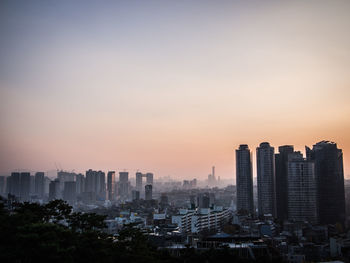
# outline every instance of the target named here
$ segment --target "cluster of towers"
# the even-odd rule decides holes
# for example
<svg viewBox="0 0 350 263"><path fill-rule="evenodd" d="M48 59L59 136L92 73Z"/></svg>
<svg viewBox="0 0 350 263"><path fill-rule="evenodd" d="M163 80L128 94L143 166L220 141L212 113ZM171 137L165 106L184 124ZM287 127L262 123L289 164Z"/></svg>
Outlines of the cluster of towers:
<svg viewBox="0 0 350 263"><path fill-rule="evenodd" d="M151 200L152 198L153 174L154 173L149 173L143 174L139 172L136 173L136 186L133 191L129 179L129 173L124 171L119 173L119 181L116 181L116 176L115 171L109 171L107 174L107 199L111 201L116 201L117 197L121 200L126 200L130 198L130 194L132 195L132 199L139 199L143 189L143 178L146 178L146 185L144 186L145 190L145 200Z"/></svg>
<svg viewBox="0 0 350 263"><path fill-rule="evenodd" d="M263 142L256 150L257 174L258 215L263 216L270 215L281 220L306 221L313 223L327 224L344 223L345 219L345 197L344 188L343 157L342 150L337 148L335 143L327 141L321 141L313 146L313 148L306 147L306 158L304 158L301 152L294 151L294 147L290 145L280 146L279 153L275 153L274 148L268 142ZM237 210L255 214L253 194L253 184L252 161L251 153L247 145L240 145L236 152L236 174L237 196Z"/></svg>
<svg viewBox="0 0 350 263"><path fill-rule="evenodd" d="M86 203L94 203L97 201L103 201L107 200L114 201L119 200L124 201L131 198L136 199L140 199L141 194L144 195L146 200L152 200L153 177L153 173L148 173L144 174L136 172L136 187L132 187L129 178L129 173L124 171L119 173L119 180L117 180L115 171L109 171L106 178L105 172L90 169L86 171L85 175L72 172L60 171L57 172L57 178L51 180L45 176L45 172L37 172L34 176L27 172L13 172L8 178L1 177L1 185L3 189L6 180L6 190L2 190L0 194L10 194L20 201L45 200L49 200L62 199L72 204L78 201L82 201ZM146 184L144 185L142 179L146 177Z"/></svg>

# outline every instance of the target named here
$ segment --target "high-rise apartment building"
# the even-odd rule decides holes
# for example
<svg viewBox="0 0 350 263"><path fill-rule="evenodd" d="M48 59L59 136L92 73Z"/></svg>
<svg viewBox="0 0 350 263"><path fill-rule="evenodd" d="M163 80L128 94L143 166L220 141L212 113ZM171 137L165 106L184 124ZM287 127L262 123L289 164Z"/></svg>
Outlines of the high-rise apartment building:
<svg viewBox="0 0 350 263"><path fill-rule="evenodd" d="M20 175L20 200L24 202L25 201L29 201L30 199L30 194L31 180L30 173L28 172L22 172Z"/></svg>
<svg viewBox="0 0 350 263"><path fill-rule="evenodd" d="M251 154L248 145L242 144L236 151L236 177L237 199L237 211L244 211L254 215L253 189L253 180L252 169Z"/></svg>
<svg viewBox="0 0 350 263"><path fill-rule="evenodd" d="M136 172L136 190L140 192L141 193L143 189L143 178L146 178L146 184L149 185L153 185L153 173L146 173L144 174L140 172Z"/></svg>
<svg viewBox="0 0 350 263"><path fill-rule="evenodd" d="M89 195L97 198L95 199L103 202L106 198L106 190L105 173L101 171L95 171L91 169L90 169L86 172L85 187L85 191L86 193L90 193Z"/></svg>
<svg viewBox="0 0 350 263"><path fill-rule="evenodd" d="M63 199L69 203L69 204L73 205L75 202L77 197L76 192L77 187L76 186L76 182L72 181L68 181L64 183Z"/></svg>
<svg viewBox="0 0 350 263"><path fill-rule="evenodd" d="M60 189L60 181L58 179L54 179L56 180L50 182L49 187L49 201L51 201L57 199L61 199L62 197Z"/></svg>
<svg viewBox="0 0 350 263"><path fill-rule="evenodd" d="M343 160L343 155L342 150L337 148L337 143L326 141L322 141L314 144L312 150L306 146L307 159L315 163L315 171L317 187L319 218L320 224L334 224L338 222L344 224L345 220L345 202L344 183Z"/></svg>
<svg viewBox="0 0 350 263"><path fill-rule="evenodd" d="M30 196L35 195L35 177L34 175L30 175L30 190L29 192Z"/></svg>
<svg viewBox="0 0 350 263"><path fill-rule="evenodd" d="M302 154L299 152L295 152L288 155L287 170L287 178L288 182L287 191L288 194L287 199L288 220L303 222L301 221L307 221L311 223L318 223L317 202L317 191L315 174L314 163L303 158Z"/></svg>
<svg viewBox="0 0 350 263"><path fill-rule="evenodd" d="M143 175L141 172L137 172L136 175L136 187L137 191L141 192L142 191L142 187Z"/></svg>
<svg viewBox="0 0 350 263"><path fill-rule="evenodd" d="M76 187L76 191L77 195L81 195L85 190L85 178L83 174L76 174L75 177Z"/></svg>
<svg viewBox="0 0 350 263"><path fill-rule="evenodd" d="M96 171L91 170L93 169L88 169L90 170L86 171L85 188L85 192L94 193L96 193Z"/></svg>
<svg viewBox="0 0 350 263"><path fill-rule="evenodd" d="M146 173L146 184L151 185L153 185L153 173Z"/></svg>
<svg viewBox="0 0 350 263"><path fill-rule="evenodd" d="M109 171L107 175L107 188L108 196L108 200L113 201L115 200L115 171Z"/></svg>
<svg viewBox="0 0 350 263"><path fill-rule="evenodd" d="M259 216L263 216L269 214L275 216L275 170L274 148L270 146L269 142L262 142L257 149L257 170L258 192L258 210Z"/></svg>
<svg viewBox="0 0 350 263"><path fill-rule="evenodd" d="M145 185L145 200L152 200L153 197L152 194L153 196L152 191L152 185L147 185L149 184Z"/></svg>
<svg viewBox="0 0 350 263"><path fill-rule="evenodd" d="M134 201L135 200L139 200L140 198L140 192L136 190L132 190L132 200Z"/></svg>
<svg viewBox="0 0 350 263"><path fill-rule="evenodd" d="M57 173L57 177L60 183L60 190L63 194L64 188L64 183L67 182L73 182L75 179L75 173L71 172L62 171L58 171Z"/></svg>
<svg viewBox="0 0 350 263"><path fill-rule="evenodd" d="M95 193L96 191L96 196L97 200L102 201L106 200L106 182L105 173L101 171L97 171L96 174L96 182L95 187L96 185Z"/></svg>
<svg viewBox="0 0 350 263"><path fill-rule="evenodd" d="M119 188L119 194L120 198L126 200L128 198L129 194L129 187L128 172L119 172L119 184L118 182Z"/></svg>
<svg viewBox="0 0 350 263"><path fill-rule="evenodd" d="M35 195L40 199L42 199L44 197L45 185L44 181L45 175L45 173L43 172L37 172L35 175Z"/></svg>
<svg viewBox="0 0 350 263"><path fill-rule="evenodd" d="M0 176L0 195L5 196L6 188L6 177L4 176Z"/></svg>
<svg viewBox="0 0 350 263"><path fill-rule="evenodd" d="M275 154L275 175L276 189L275 187L276 193L276 217L281 220L286 220L288 217L288 171L287 166L288 160L288 156L294 152L294 147L290 145L279 146L279 153Z"/></svg>
<svg viewBox="0 0 350 263"><path fill-rule="evenodd" d="M20 191L21 193L20 184L20 178L21 176L19 172L13 172L9 178L8 183L9 193L12 195L17 196L15 197L20 198Z"/></svg>
<svg viewBox="0 0 350 263"><path fill-rule="evenodd" d="M212 187L216 186L217 181L216 183L215 170L215 166L213 166L212 169L212 173L208 175L208 186L210 187Z"/></svg>
<svg viewBox="0 0 350 263"><path fill-rule="evenodd" d="M198 208L209 208L213 205L214 199L213 201L213 197L211 197L209 193L205 192L207 193L198 193L197 196L197 204Z"/></svg>

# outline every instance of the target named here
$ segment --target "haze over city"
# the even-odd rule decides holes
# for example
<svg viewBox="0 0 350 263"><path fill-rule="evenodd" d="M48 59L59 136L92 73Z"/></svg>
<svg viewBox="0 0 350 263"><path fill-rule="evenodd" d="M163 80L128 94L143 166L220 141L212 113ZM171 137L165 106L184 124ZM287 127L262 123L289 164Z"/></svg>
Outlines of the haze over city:
<svg viewBox="0 0 350 263"><path fill-rule="evenodd" d="M335 141L344 154L344 175L349 178L350 172L350 26L350 1L106 1L102 3L91 1L1 1L0 9L0 174L8 174L17 169L44 171L56 169L55 163L65 170L85 171L90 168L106 170L152 171L156 177L169 176L176 178L207 178L212 165L216 165L216 174L222 178L235 178L235 151L241 143L248 144L253 153L261 142L268 141L276 150L279 145L289 144L304 152L304 145L310 146L322 140Z"/></svg>

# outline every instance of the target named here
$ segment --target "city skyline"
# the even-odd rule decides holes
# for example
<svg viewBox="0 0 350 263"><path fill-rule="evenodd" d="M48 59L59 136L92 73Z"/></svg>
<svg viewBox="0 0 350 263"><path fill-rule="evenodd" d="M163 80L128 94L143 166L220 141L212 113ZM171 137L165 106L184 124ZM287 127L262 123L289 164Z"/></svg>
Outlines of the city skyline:
<svg viewBox="0 0 350 263"><path fill-rule="evenodd" d="M89 169L122 171L126 168L133 176L136 171L153 171L155 178L170 176L177 179L196 178L204 181L214 164L217 175L224 179L232 178L235 184L235 150L241 144L247 144L253 154L252 162L256 164L256 149L261 142L268 142L276 149L283 145L293 145L295 150L305 154L305 145L310 147L321 140L335 141L344 154L344 177L350 180L350 36L348 32L350 25L350 1L296 1L290 2L262 1L220 1L214 4L208 1L174 2L168 1L132 2L117 1L100 3L80 2L1 1L0 9L0 175L8 175L17 168L35 171L56 170L55 162L64 170L83 172ZM256 177L256 168L253 164L253 176Z"/></svg>

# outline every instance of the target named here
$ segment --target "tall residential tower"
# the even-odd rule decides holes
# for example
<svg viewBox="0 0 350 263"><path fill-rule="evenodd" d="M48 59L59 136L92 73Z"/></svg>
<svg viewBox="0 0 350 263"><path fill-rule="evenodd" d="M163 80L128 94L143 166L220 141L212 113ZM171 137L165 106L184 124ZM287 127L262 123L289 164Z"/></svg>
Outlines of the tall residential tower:
<svg viewBox="0 0 350 263"><path fill-rule="evenodd" d="M315 171L317 187L319 214L319 219L321 224L331 224L340 223L344 224L345 220L345 202L344 183L343 160L343 155L342 150L337 148L337 143L326 141L322 141L313 145L313 149L306 147L307 159L315 162Z"/></svg>
<svg viewBox="0 0 350 263"><path fill-rule="evenodd" d="M243 210L251 214L254 214L253 190L253 180L252 169L251 154L248 145L242 144L236 151L236 176L237 198L237 211L241 211Z"/></svg>
<svg viewBox="0 0 350 263"><path fill-rule="evenodd" d="M257 170L258 192L258 210L259 216L263 216L267 214L274 216L276 215L275 204L276 200L275 199L275 169L274 148L270 146L269 142L262 142L257 149Z"/></svg>
<svg viewBox="0 0 350 263"><path fill-rule="evenodd" d="M287 219L288 217L288 173L287 169L288 155L294 153L294 147L290 145L279 146L279 153L275 154L275 169L276 191L276 215L278 219L283 220Z"/></svg>
<svg viewBox="0 0 350 263"><path fill-rule="evenodd" d="M288 180L287 193L288 193L287 204L288 219L295 221L307 221L311 223L318 223L317 202L317 193L315 176L314 165L312 161L305 160L300 152L295 152L288 155L287 170L287 176Z"/></svg>

